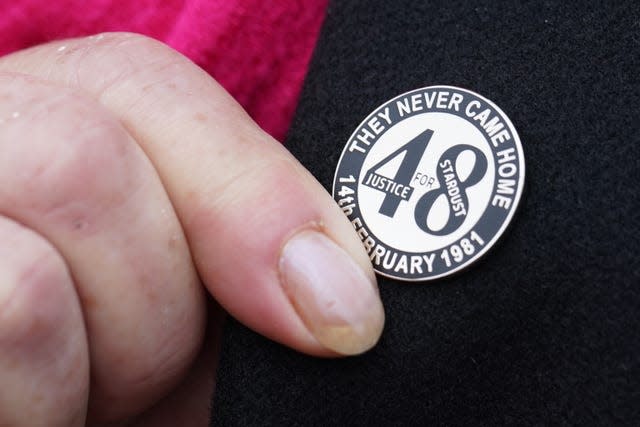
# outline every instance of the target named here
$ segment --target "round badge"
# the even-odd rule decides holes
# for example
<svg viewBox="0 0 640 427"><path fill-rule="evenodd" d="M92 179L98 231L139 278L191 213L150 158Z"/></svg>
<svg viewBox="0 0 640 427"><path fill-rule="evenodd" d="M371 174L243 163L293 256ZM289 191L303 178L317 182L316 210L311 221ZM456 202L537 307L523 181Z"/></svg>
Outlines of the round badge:
<svg viewBox="0 0 640 427"><path fill-rule="evenodd" d="M348 140L338 164L333 185L333 196L356 230L377 272L385 276L408 281L432 280L452 274L472 264L490 249L504 232L513 216L522 194L525 172L524 157L519 137L509 118L491 101L471 91L451 86L432 86L405 93L381 105L362 122Z"/></svg>

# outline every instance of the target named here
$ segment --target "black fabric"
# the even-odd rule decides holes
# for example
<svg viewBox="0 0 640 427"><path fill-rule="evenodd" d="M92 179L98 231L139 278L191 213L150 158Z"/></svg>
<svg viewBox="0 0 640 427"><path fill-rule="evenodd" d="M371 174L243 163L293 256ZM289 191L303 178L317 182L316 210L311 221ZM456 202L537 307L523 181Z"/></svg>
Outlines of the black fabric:
<svg viewBox="0 0 640 427"><path fill-rule="evenodd" d="M232 320L225 330L212 426L297 425L640 425L640 203L639 188L640 152L640 1L590 2L540 1L510 2L347 0L332 2L287 146L329 189L338 157L352 130L377 106L396 95L423 86L445 84L468 88L491 99L508 114L522 138L527 166L527 189L512 227L500 243L477 266L453 278L430 284L404 284L380 277L379 283L388 319L380 345L366 355L342 360L319 360L301 355L260 337Z"/></svg>

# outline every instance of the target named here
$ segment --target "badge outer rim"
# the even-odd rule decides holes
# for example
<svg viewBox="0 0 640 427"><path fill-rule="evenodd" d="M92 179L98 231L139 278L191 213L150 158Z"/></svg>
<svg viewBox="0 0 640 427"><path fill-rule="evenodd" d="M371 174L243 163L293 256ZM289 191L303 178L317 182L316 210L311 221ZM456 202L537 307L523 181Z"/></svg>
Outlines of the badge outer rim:
<svg viewBox="0 0 640 427"><path fill-rule="evenodd" d="M384 102L373 109L356 127L347 140L341 153L334 174L331 191L332 199L336 202L335 195L336 182L338 178L339 167L349 146L349 142L354 138L360 128L384 106L390 104L394 101L414 92L436 89L449 89L468 93L481 99L498 112L511 132L514 138L514 143L519 151L519 160L518 164L521 183L517 188L512 208L498 230L486 244L475 254L464 263L440 275L418 278L408 278L400 276L395 276L383 271L378 270L375 265L371 263L376 274L396 280L415 283L428 282L452 276L473 266L489 252L497 243L511 224L514 216L520 206L521 198L526 182L526 169L523 149L519 134L507 114L491 100L471 90L451 85L432 85L418 88L404 92ZM398 251L407 252L396 248ZM349 220L347 215L343 214Z"/></svg>

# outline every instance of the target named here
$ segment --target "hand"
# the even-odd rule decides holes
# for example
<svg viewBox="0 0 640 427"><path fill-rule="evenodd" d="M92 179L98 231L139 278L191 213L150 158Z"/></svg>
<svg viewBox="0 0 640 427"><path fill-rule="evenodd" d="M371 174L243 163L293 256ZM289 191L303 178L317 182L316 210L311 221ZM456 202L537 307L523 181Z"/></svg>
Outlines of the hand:
<svg viewBox="0 0 640 427"><path fill-rule="evenodd" d="M377 343L385 320L370 262L349 222L318 183L281 145L262 132L219 85L185 58L158 42L133 34L109 34L42 45L0 59L0 395L0 426L75 426L127 421L136 425L205 425L213 378L210 340L203 341L207 316L206 296L209 292L231 315L263 335L310 355L329 357L362 353Z"/></svg>

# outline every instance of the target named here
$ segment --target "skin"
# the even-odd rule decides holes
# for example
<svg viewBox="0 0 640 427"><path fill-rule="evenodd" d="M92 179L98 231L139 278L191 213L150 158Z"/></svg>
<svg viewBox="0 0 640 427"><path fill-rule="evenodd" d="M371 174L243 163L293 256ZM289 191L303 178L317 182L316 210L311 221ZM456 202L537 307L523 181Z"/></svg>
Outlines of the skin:
<svg viewBox="0 0 640 427"><path fill-rule="evenodd" d="M321 336L305 316L300 316L289 292L282 290L278 267L285 241L302 230L318 231L335 243L375 287L375 278L366 254L348 221L313 177L278 143L262 131L215 81L184 57L160 43L138 35L118 33L50 43L0 58L0 420L0 426L45 426L120 425L134 426L207 425L222 309L264 336L313 356L332 357L366 351L380 337L384 316L376 295L372 317L366 321L361 337L345 332L344 344L329 333Z"/></svg>

